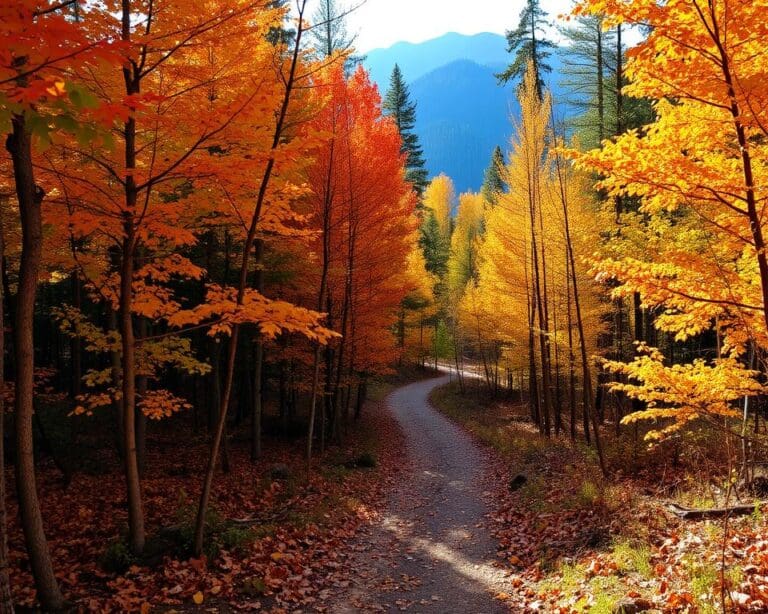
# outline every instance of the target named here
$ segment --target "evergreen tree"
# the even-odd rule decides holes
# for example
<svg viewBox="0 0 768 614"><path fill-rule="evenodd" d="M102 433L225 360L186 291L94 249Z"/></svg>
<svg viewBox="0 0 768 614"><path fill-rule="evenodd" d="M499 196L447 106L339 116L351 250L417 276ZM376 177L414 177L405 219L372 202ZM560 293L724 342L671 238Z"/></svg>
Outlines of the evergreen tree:
<svg viewBox="0 0 768 614"><path fill-rule="evenodd" d="M312 25L307 34L309 43L313 50L313 55L317 58L326 58L338 53L346 54L353 49L356 35L350 35L346 26L346 16L351 10L339 6L335 0L321 0L312 16ZM350 74L356 65L363 61L364 56L350 55L345 59L345 69Z"/></svg>
<svg viewBox="0 0 768 614"><path fill-rule="evenodd" d="M447 265L449 257L449 244L441 228L434 211L429 209L420 230L419 243L424 253L426 270L436 276L439 285L445 277L447 272Z"/></svg>
<svg viewBox="0 0 768 614"><path fill-rule="evenodd" d="M396 64L391 75L390 86L384 98L383 105L384 114L392 117L396 124L402 140L401 152L407 154L406 167L406 177L420 197L427 185L427 172L422 150L419 144L417 134L413 131L416 117L416 104L410 101L410 94L399 66Z"/></svg>
<svg viewBox="0 0 768 614"><path fill-rule="evenodd" d="M505 192L507 187L502 176L502 169L505 165L504 155L500 147L497 145L492 154L490 163L485 172L484 179L481 189L481 193L486 203L491 206L497 205L499 195Z"/></svg>
<svg viewBox="0 0 768 614"><path fill-rule="evenodd" d="M551 72L551 66L547 63L547 59L551 54L549 50L557 46L552 42L544 37L544 28L547 24L547 13L540 7L539 0L527 0L521 12L519 23L516 29L507 31L506 36L508 47L508 52L515 54L513 61L505 71L496 75L501 83L524 77L527 70L528 63L532 62L536 79L536 92L540 100L543 94L543 85L542 72Z"/></svg>
<svg viewBox="0 0 768 614"><path fill-rule="evenodd" d="M563 83L569 93L568 104L583 111L572 119L572 124L586 139L584 146L597 147L610 133L609 126L615 123L616 92L614 86L616 78L616 64L615 60L616 38L613 31L606 31L603 24L604 20L601 15L588 15L576 17L574 26L559 29L566 40L566 54L563 60L563 71L566 76Z"/></svg>

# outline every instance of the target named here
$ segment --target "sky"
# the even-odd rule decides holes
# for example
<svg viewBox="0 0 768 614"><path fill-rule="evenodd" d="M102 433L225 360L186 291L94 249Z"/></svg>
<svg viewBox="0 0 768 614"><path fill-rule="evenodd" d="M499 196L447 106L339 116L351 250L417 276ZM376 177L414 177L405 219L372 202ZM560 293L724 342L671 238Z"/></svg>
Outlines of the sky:
<svg viewBox="0 0 768 614"><path fill-rule="evenodd" d="M357 34L356 45L358 53L364 53L376 48L387 47L399 41L422 42L449 32L472 34L483 32L503 33L516 26L524 0L367 0L347 17L348 32ZM549 13L551 21L556 21L557 15L569 12L572 0L541 0L541 7ZM362 0L337 0L337 7L353 7ZM310 0L310 16L318 0Z"/></svg>

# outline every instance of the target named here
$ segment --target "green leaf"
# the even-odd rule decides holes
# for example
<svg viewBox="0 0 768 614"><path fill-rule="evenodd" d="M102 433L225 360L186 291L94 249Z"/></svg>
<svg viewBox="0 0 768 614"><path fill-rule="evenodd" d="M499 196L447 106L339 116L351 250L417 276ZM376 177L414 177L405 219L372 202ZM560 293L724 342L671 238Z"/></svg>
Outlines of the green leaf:
<svg viewBox="0 0 768 614"><path fill-rule="evenodd" d="M54 126L59 130L65 131L71 133L75 133L78 129L78 124L72 116L68 115L58 115L54 117Z"/></svg>
<svg viewBox="0 0 768 614"><path fill-rule="evenodd" d="M72 104L78 109L93 109L98 107L99 101L91 92L82 86L71 83L67 83L67 90Z"/></svg>

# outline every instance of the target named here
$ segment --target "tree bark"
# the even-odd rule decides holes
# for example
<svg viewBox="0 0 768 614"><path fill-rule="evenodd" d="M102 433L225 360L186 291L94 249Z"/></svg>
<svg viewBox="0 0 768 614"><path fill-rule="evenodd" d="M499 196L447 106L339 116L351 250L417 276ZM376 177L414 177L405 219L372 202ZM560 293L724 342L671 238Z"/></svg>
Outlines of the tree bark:
<svg viewBox="0 0 768 614"><path fill-rule="evenodd" d="M564 232L572 285L577 328L579 337L582 369L583 406L585 425L585 435L588 435L587 421L591 418L597 454L600 467L604 476L608 475L603 453L600 431L596 413L591 405L593 399L592 382L586 346L586 342L575 263L575 259L573 247L568 209L568 201L565 186L565 179L560 157L555 155L555 166L558 177L560 196L563 214Z"/></svg>
<svg viewBox="0 0 768 614"><path fill-rule="evenodd" d="M35 182L32 160L31 135L27 130L24 116L17 115L12 118L13 132L8 138L6 145L12 159L22 232L22 245L14 327L14 351L16 372L15 391L16 458L16 480L20 517L39 602L45 610L62 609L64 602L55 575L43 523L37 491L34 457L33 421L34 407L34 313L39 269L42 257L42 231L41 208L44 192Z"/></svg>

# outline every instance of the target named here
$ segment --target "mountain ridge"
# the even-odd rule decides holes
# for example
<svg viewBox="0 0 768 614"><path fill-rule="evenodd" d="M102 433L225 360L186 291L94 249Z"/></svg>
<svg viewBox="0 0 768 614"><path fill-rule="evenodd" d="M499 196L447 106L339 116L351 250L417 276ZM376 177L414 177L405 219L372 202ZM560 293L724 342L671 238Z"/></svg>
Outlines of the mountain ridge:
<svg viewBox="0 0 768 614"><path fill-rule="evenodd" d="M449 175L454 182L457 193L479 190L493 150L498 144L506 152L513 129L513 119L519 115L515 84L499 84L495 75L507 66L511 58L506 49L506 39L501 35L489 33L470 35L450 33L423 43L402 42L368 55L364 63L383 95L388 90L390 73L397 62L410 89L412 103L416 103L416 133L423 149L430 178L442 173ZM550 60L554 71L546 77L557 100L561 61L556 53ZM556 113L561 114L566 110L560 106Z"/></svg>

